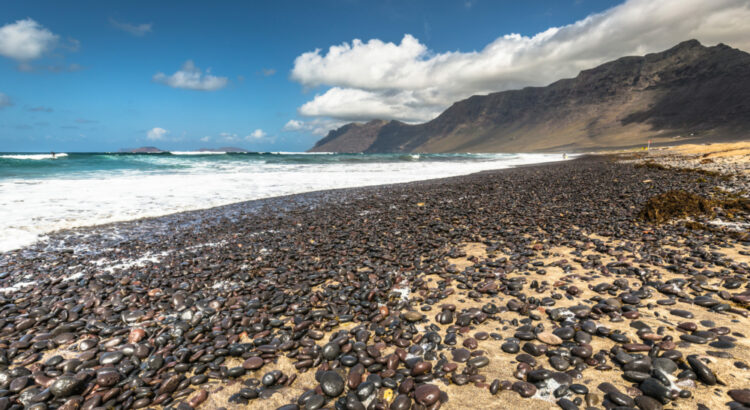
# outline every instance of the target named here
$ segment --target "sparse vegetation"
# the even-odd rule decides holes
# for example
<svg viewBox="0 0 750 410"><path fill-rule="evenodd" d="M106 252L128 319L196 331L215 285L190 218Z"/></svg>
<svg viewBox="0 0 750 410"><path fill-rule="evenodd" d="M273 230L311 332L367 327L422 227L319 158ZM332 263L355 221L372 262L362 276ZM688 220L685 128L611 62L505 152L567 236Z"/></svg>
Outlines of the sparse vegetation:
<svg viewBox="0 0 750 410"><path fill-rule="evenodd" d="M650 198L638 215L640 219L653 223L663 223L675 218L683 218L699 216L713 216L713 205L712 201L699 195L682 190L674 190Z"/></svg>

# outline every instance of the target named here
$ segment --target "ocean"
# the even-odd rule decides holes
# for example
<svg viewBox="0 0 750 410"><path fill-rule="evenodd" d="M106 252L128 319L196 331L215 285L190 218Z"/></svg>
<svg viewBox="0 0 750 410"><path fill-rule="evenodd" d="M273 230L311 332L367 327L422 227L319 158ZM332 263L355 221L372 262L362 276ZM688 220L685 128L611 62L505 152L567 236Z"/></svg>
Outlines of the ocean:
<svg viewBox="0 0 750 410"><path fill-rule="evenodd" d="M562 160L562 154L342 154L182 152L177 151L161 154L87 153L58 153L54 158L48 153L0 153L0 253L20 248L44 239L46 234L63 229L117 222L207 208L239 202L320 190L398 183L454 176L521 165Z"/></svg>

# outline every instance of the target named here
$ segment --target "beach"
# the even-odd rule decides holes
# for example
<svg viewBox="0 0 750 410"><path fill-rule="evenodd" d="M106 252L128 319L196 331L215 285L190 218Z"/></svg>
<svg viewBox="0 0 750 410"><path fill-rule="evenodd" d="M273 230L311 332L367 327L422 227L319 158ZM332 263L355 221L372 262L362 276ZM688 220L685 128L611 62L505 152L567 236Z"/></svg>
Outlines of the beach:
<svg viewBox="0 0 750 410"><path fill-rule="evenodd" d="M46 243L0 253L0 362L8 368L0 371L0 409L37 403L63 408L337 408L444 409L481 408L575 408L706 409L750 407L750 318L750 265L748 144L735 146L698 146L586 156L568 161L523 166L428 181L303 193L50 234Z"/></svg>

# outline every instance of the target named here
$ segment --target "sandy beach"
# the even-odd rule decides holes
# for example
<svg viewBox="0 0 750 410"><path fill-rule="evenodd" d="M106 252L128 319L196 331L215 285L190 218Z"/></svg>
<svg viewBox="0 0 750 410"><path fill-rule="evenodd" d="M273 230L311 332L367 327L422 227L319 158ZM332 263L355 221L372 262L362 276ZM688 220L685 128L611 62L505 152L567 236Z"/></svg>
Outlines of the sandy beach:
<svg viewBox="0 0 750 410"><path fill-rule="evenodd" d="M536 165L423 182L312 193L246 203L119 224L61 232L49 238L53 247L36 246L0 255L0 364L0 408L126 408L381 409L546 408L739 409L750 406L750 284L750 206L748 202L750 142L589 156L566 162Z"/></svg>

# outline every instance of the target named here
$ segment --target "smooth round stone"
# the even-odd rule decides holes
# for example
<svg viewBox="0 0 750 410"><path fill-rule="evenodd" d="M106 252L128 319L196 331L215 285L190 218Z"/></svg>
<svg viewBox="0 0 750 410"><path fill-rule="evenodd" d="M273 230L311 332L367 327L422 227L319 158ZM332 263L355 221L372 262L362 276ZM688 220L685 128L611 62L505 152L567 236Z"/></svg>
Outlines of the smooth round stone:
<svg viewBox="0 0 750 410"><path fill-rule="evenodd" d="M97 372L96 382L99 386L104 387L111 387L115 385L119 382L121 378L120 373L113 368L109 369L103 369Z"/></svg>
<svg viewBox="0 0 750 410"><path fill-rule="evenodd" d="M238 366L240 367L235 367L228 369L227 373L229 377L236 378L241 377L245 374L246 370L244 367Z"/></svg>
<svg viewBox="0 0 750 410"><path fill-rule="evenodd" d="M556 370L561 371L567 370L570 365L570 362L566 359L563 357L558 355L554 355L549 358L550 365Z"/></svg>
<svg viewBox="0 0 750 410"><path fill-rule="evenodd" d="M632 382L639 383L650 377L649 373L645 373L636 371L625 371L623 374L623 378L627 380Z"/></svg>
<svg viewBox="0 0 750 410"><path fill-rule="evenodd" d="M425 406L429 406L433 404L439 400L440 396L440 392L439 388L435 385L429 384L423 384L416 387L414 394L414 396L417 402Z"/></svg>
<svg viewBox="0 0 750 410"><path fill-rule="evenodd" d="M523 345L522 349L527 353L533 356L538 356L536 357L543 355L547 346L535 344L530 342L528 342Z"/></svg>
<svg viewBox="0 0 750 410"><path fill-rule="evenodd" d="M728 391L729 396L734 400L746 406L750 406L750 389L736 389Z"/></svg>
<svg viewBox="0 0 750 410"><path fill-rule="evenodd" d="M478 346L477 340L473 338L468 338L463 341L463 346L469 349L473 350L477 348Z"/></svg>
<svg viewBox="0 0 750 410"><path fill-rule="evenodd" d="M315 410L319 409L323 407L325 403L325 398L320 395L316 394L312 396L305 402L304 406L305 410Z"/></svg>
<svg viewBox="0 0 750 410"><path fill-rule="evenodd" d="M322 352L323 357L327 360L333 360L337 358L340 352L340 347L338 343L333 342L327 344L323 347Z"/></svg>
<svg viewBox="0 0 750 410"><path fill-rule="evenodd" d="M110 365L119 363L124 357L124 353L117 351L113 352L105 352L100 356L99 363L103 365Z"/></svg>
<svg viewBox="0 0 750 410"><path fill-rule="evenodd" d="M452 354L453 361L460 363L463 363L469 360L471 353L470 351L466 349L461 348L459 349L455 349L451 352Z"/></svg>
<svg viewBox="0 0 750 410"><path fill-rule="evenodd" d="M643 395L635 397L635 402L639 409L644 410L661 410L663 407L661 403L655 399L651 397Z"/></svg>
<svg viewBox="0 0 750 410"><path fill-rule="evenodd" d="M408 395L404 394L399 394L394 400L391 404L389 408L391 410L409 410L411 407L411 399Z"/></svg>
<svg viewBox="0 0 750 410"><path fill-rule="evenodd" d="M411 375L414 376L422 375L428 373L432 370L432 363L427 361L420 361L413 366L411 370Z"/></svg>
<svg viewBox="0 0 750 410"><path fill-rule="evenodd" d="M98 342L96 339L92 339L90 338L80 342L78 346L80 351L84 351L89 350L97 346Z"/></svg>
<svg viewBox="0 0 750 410"><path fill-rule="evenodd" d="M148 359L146 363L147 368L150 370L156 370L160 369L163 365L164 364L164 360L162 356L153 356Z"/></svg>
<svg viewBox="0 0 750 410"><path fill-rule="evenodd" d="M477 368L481 368L486 366L489 364L489 360L490 359L485 356L479 356L469 360L467 363L470 366Z"/></svg>
<svg viewBox="0 0 750 410"><path fill-rule="evenodd" d="M261 379L261 383L265 386L271 386L275 384L277 379L277 373L273 371L272 371L263 375Z"/></svg>
<svg viewBox="0 0 750 410"><path fill-rule="evenodd" d="M259 397L259 393L258 390L251 388L243 388L237 393L245 399L251 400Z"/></svg>
<svg viewBox="0 0 750 410"><path fill-rule="evenodd" d="M735 347L736 345L733 343L729 341L723 340L719 340L709 343L709 346L720 349L730 349Z"/></svg>
<svg viewBox="0 0 750 410"><path fill-rule="evenodd" d="M540 382L550 378L552 373L546 369L541 368L537 369L528 372L527 376L527 380L533 383Z"/></svg>
<svg viewBox="0 0 750 410"><path fill-rule="evenodd" d="M408 311L402 314L402 315L404 319L410 322L415 322L423 320L425 317L425 315L421 313L414 311Z"/></svg>
<svg viewBox="0 0 750 410"><path fill-rule="evenodd" d="M682 334L681 336L680 334L680 339L686 342L687 342L695 344L705 344L709 341L708 340L702 337L691 334Z"/></svg>
<svg viewBox="0 0 750 410"><path fill-rule="evenodd" d="M536 334L536 338L540 341L546 344L551 345L558 345L562 344L562 339L553 333L551 332L541 332Z"/></svg>
<svg viewBox="0 0 750 410"><path fill-rule="evenodd" d="M715 385L717 382L716 378L711 370L700 360L694 356L688 356L687 359L688 363L692 369L695 373L699 380L708 385Z"/></svg>
<svg viewBox="0 0 750 410"><path fill-rule="evenodd" d="M536 393L537 389L533 384L528 382L522 381L515 381L510 389L518 393L522 397L527 398L532 396Z"/></svg>
<svg viewBox="0 0 750 410"><path fill-rule="evenodd" d="M568 340L572 339L575 335L575 329L571 327L567 326L563 327L561 327L554 330L553 331L552 333L563 340Z"/></svg>
<svg viewBox="0 0 750 410"><path fill-rule="evenodd" d="M357 364L358 363L358 359L356 356L352 355L345 355L341 356L339 360L340 360L341 364L347 367L351 367Z"/></svg>
<svg viewBox="0 0 750 410"><path fill-rule="evenodd" d="M343 393L345 386L344 380L337 372L333 371L326 371L320 378L320 383L323 393L330 397L336 397Z"/></svg>
<svg viewBox="0 0 750 410"><path fill-rule="evenodd" d="M501 345L501 348L505 353L514 354L518 353L520 351L520 347L519 344L512 342L506 342Z"/></svg>
<svg viewBox="0 0 750 410"><path fill-rule="evenodd" d="M496 379L490 384L489 389L491 394L494 395L499 391L500 385L500 380L498 379Z"/></svg>
<svg viewBox="0 0 750 410"><path fill-rule="evenodd" d="M652 359L652 363L653 367L661 370L668 374L672 374L678 367L676 363L672 360L664 357L661 357Z"/></svg>
<svg viewBox="0 0 750 410"><path fill-rule="evenodd" d="M625 394L618 391L611 391L606 394L607 398L613 403L619 406L634 407L635 403L633 399Z"/></svg>
<svg viewBox="0 0 750 410"><path fill-rule="evenodd" d="M570 400L566 398L560 398L556 403L561 409L566 410L577 410L579 409L577 405Z"/></svg>
<svg viewBox="0 0 750 410"><path fill-rule="evenodd" d="M50 387L50 393L56 397L67 397L79 393L83 389L84 385L83 381L77 379L71 376L60 376L54 381Z"/></svg>
<svg viewBox="0 0 750 410"><path fill-rule="evenodd" d="M694 318L694 314L691 312L686 310L678 309L672 309L674 310L670 310L670 314L680 317L687 318L689 319Z"/></svg>
<svg viewBox="0 0 750 410"><path fill-rule="evenodd" d="M260 368L264 365L264 361L262 358L258 357L251 357L249 358L243 362L242 367L247 370L256 370Z"/></svg>
<svg viewBox="0 0 750 410"><path fill-rule="evenodd" d="M663 403L667 403L671 399L670 395L671 395L670 389L656 379L656 378L650 377L644 380L640 383L639 388L643 393L644 395L655 398Z"/></svg>
<svg viewBox="0 0 750 410"><path fill-rule="evenodd" d="M577 394L584 394L582 395L588 394L589 390L585 385L579 384L571 384L569 388L569 390Z"/></svg>
<svg viewBox="0 0 750 410"><path fill-rule="evenodd" d="M203 374L199 374L194 376L190 378L190 383L193 385L198 385L206 383L208 380L208 376Z"/></svg>
<svg viewBox="0 0 750 410"><path fill-rule="evenodd" d="M26 376L21 376L23 377L18 377L12 380L8 388L10 391L15 393L19 392L25 388L29 383L31 379L30 378Z"/></svg>

